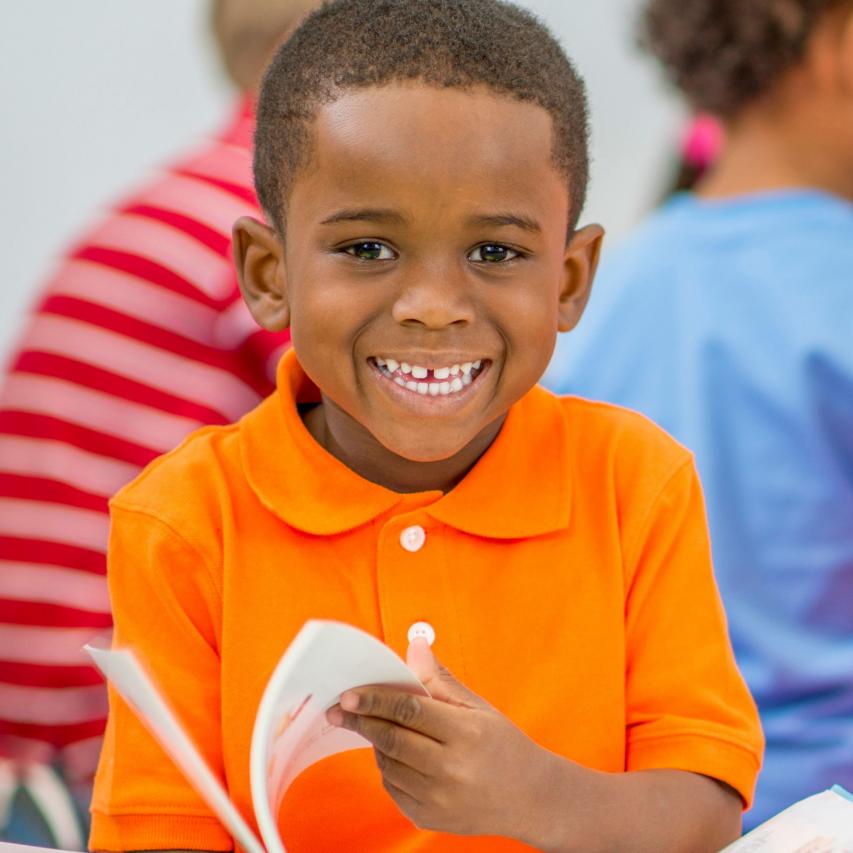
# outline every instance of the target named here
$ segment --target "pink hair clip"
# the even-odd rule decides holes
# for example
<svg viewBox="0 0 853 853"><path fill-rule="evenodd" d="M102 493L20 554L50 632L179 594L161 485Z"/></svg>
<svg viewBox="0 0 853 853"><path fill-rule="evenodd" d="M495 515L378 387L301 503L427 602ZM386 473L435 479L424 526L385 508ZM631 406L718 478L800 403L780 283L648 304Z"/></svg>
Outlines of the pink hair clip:
<svg viewBox="0 0 853 853"><path fill-rule="evenodd" d="M688 127L683 137L682 144L683 157L689 165L702 170L706 169L716 161L723 143L723 130L719 121L712 116L703 114L695 117Z"/></svg>

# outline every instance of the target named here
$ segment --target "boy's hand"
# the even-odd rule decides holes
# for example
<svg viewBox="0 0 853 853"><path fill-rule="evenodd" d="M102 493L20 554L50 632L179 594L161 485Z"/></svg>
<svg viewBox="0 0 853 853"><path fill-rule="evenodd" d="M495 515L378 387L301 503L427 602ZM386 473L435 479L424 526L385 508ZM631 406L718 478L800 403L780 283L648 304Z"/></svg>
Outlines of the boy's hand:
<svg viewBox="0 0 853 853"><path fill-rule="evenodd" d="M716 851L739 836L741 803L738 795L721 783L692 772L661 769L612 774L589 769L539 747L503 715L453 677L435 658L426 642L417 638L408 649L408 663L431 693L431 698L373 685L346 692L327 714L330 723L356 731L372 743L385 787L403 813L420 828L462 834L497 835L515 839L545 851L607 852Z"/></svg>
<svg viewBox="0 0 853 853"><path fill-rule="evenodd" d="M418 637L408 648L408 663L430 692L432 699L382 687L365 687L343 693L340 703L326 713L330 723L356 731L373 744L384 786L403 813L420 828L462 834L500 835L523 840L530 836L539 794L548 783L546 777L553 755L534 743L508 719L453 677L434 657L428 644Z"/></svg>

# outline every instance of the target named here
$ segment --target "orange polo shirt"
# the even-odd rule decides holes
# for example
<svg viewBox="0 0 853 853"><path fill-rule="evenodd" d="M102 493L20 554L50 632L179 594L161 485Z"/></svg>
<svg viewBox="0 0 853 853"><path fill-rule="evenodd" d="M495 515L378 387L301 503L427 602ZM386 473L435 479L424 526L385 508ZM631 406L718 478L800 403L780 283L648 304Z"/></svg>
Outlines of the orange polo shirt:
<svg viewBox="0 0 853 853"><path fill-rule="evenodd" d="M689 454L641 416L612 406L555 396L537 386L511 409L497 440L453 491L400 495L362 479L320 447L303 426L296 405L320 399L291 351L279 366L278 391L234 426L204 428L150 467L114 499L108 570L118 645L135 647L250 825L249 749L254 716L267 679L295 634L309 617L342 620L372 633L404 657L410 625L423 620L435 629L434 652L453 673L546 748L589 767L612 771L675 767L727 781L749 802L760 762L761 736L756 711L734 662L712 573L701 492ZM169 848L230 850L233 841L125 705L114 696L93 801L92 849L110 850ZM450 836L415 829L383 790L370 749L326 759L303 773L285 798L279 824L287 851L428 851L529 849L509 840Z"/></svg>

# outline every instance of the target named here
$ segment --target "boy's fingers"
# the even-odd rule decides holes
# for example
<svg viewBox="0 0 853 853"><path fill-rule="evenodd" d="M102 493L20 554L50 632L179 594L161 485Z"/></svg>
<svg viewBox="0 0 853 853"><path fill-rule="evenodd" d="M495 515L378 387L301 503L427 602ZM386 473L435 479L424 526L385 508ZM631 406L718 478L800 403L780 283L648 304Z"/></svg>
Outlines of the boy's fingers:
<svg viewBox="0 0 853 853"><path fill-rule="evenodd" d="M429 785L429 778L417 769L395 759L376 749L374 753L377 765L382 775L383 783L403 792L416 801L422 801Z"/></svg>
<svg viewBox="0 0 853 853"><path fill-rule="evenodd" d="M407 652L407 665L424 684L429 680L434 677L438 670L437 661L428 642L423 637L415 637L409 644Z"/></svg>
<svg viewBox="0 0 853 853"><path fill-rule="evenodd" d="M407 654L407 663L435 699L451 704L474 708L489 708L489 704L461 682L445 667L438 661L426 640L418 636L410 643Z"/></svg>
<svg viewBox="0 0 853 853"><path fill-rule="evenodd" d="M352 713L360 717L372 717L386 720L444 743L453 733L452 709L444 703L430 698L385 687L367 687L345 692L341 697L340 706L343 711Z"/></svg>
<svg viewBox="0 0 853 853"><path fill-rule="evenodd" d="M382 780L383 786L403 813L413 819L412 816L417 813L420 804L418 800L405 791L397 787L383 777Z"/></svg>
<svg viewBox="0 0 853 853"><path fill-rule="evenodd" d="M441 748L440 744L428 737L380 718L342 712L342 726L361 735L373 745L376 750L389 758L413 768L422 773L428 773L438 760L438 752Z"/></svg>

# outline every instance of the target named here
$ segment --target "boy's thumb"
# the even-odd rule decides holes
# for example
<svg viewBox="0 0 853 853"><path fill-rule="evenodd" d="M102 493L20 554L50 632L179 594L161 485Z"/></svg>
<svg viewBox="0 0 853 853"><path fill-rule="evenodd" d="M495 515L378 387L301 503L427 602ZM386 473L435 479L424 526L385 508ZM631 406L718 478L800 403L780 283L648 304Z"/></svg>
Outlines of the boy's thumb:
<svg viewBox="0 0 853 853"><path fill-rule="evenodd" d="M477 708L489 707L487 703L453 676L453 674L438 661L427 641L421 637L417 637L409 644L406 663L428 690L432 698L452 704L466 707Z"/></svg>

